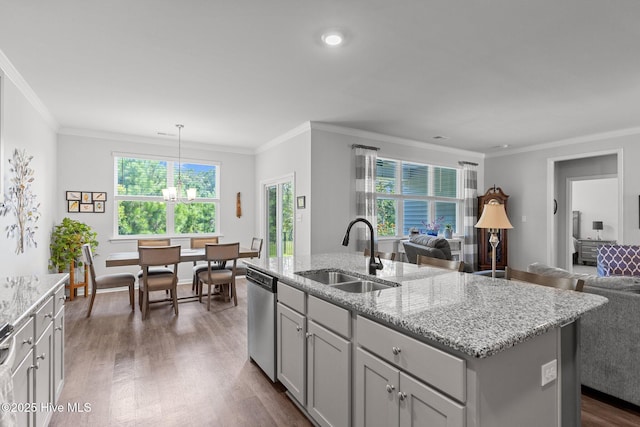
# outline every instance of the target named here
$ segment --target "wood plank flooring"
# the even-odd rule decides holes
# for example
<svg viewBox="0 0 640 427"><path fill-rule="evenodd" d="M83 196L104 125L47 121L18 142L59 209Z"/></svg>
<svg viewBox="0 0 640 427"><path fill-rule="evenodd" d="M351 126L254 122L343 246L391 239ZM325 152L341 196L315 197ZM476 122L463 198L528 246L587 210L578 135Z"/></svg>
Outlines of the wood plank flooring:
<svg viewBox="0 0 640 427"><path fill-rule="evenodd" d="M246 281L240 278L238 285L239 306L213 299L211 312L206 312L206 303L186 302L179 304L179 316L175 316L168 304L153 304L149 318L143 322L138 308L132 313L126 291L97 294L91 318L85 318L89 300L82 297L66 304L66 338L65 384L59 403L67 409L67 404L90 404L91 412L75 413L67 411L53 415L50 426L90 425L98 426L312 426L287 397L282 386L273 384L247 356L246 329ZM640 426L640 408L585 389L582 398L582 427L621 426ZM180 296L191 295L190 285L180 285Z"/></svg>

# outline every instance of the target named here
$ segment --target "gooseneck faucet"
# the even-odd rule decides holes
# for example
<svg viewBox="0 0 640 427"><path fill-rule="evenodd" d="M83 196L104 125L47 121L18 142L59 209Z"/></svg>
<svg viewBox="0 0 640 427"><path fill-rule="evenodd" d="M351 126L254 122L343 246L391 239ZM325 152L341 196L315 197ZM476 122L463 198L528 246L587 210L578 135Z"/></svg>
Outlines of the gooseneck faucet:
<svg viewBox="0 0 640 427"><path fill-rule="evenodd" d="M357 218L350 222L347 229L344 237L342 243L343 246L348 246L349 242L349 237L352 226L358 222L363 222L368 226L370 233L370 253L369 270L369 274L375 276L377 270L382 270L383 268L382 262L377 262L375 259L374 236L374 232L372 224L368 220L364 218Z"/></svg>

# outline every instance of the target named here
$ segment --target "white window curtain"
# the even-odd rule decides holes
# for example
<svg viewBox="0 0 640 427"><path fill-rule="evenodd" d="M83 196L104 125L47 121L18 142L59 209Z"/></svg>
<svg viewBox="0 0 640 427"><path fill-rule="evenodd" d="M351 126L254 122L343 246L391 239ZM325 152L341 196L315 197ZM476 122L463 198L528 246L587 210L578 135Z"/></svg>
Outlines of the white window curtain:
<svg viewBox="0 0 640 427"><path fill-rule="evenodd" d="M373 225L374 233L370 238L376 241L375 230L377 229L376 192L375 184L376 180L376 172L377 154L378 148L359 145L353 145L352 148L354 154L355 164L355 185L356 213L357 217L365 218ZM362 251L367 247L368 237L367 239L368 229L365 225L359 225L358 229L356 249Z"/></svg>
<svg viewBox="0 0 640 427"><path fill-rule="evenodd" d="M465 265L472 267L474 272L478 270L478 264L477 234L474 226L477 221L477 174L477 163L463 161L459 162L463 169L464 201L464 260Z"/></svg>

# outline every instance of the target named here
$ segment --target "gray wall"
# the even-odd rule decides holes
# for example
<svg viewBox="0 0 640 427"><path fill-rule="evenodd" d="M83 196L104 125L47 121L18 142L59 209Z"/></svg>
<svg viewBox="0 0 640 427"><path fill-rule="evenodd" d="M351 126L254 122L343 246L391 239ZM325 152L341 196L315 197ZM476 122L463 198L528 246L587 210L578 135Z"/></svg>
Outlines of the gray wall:
<svg viewBox="0 0 640 427"><path fill-rule="evenodd" d="M30 164L34 172L32 188L40 205L39 211L41 215L35 237L38 247L27 247L23 254L15 254L17 240L6 236L5 227L16 222L12 213L0 218L0 270L3 276L39 274L47 272L48 266L50 233L54 224L57 201L56 182L57 177L56 150L56 132L52 123L44 118L8 77L3 79L4 99L2 117L3 121L2 162L4 193L9 185L8 180L13 176L8 169L8 161L12 156L15 149L26 150L27 155L34 156Z"/></svg>
<svg viewBox="0 0 640 427"><path fill-rule="evenodd" d="M133 136L105 137L69 135L59 135L57 156L58 168L58 185L55 193L57 210L56 222L60 222L65 216L84 222L91 226L98 234L99 247L97 249L96 274L114 273L120 271L136 272L138 267L106 268L103 260L109 253L136 250L136 239L114 237L115 225L113 196L114 192L114 172L113 153L127 153L134 156L148 154L170 158L177 157L177 141L151 140L147 142ZM222 243L238 241L244 246L249 246L252 238L255 234L255 193L254 156L250 154L235 153L182 141L182 160L200 160L221 162L220 189L220 233ZM89 191L107 191L106 213L68 213L65 198L66 190ZM180 280L190 280L192 270L186 263L179 266ZM241 192L243 216L236 218L236 192ZM189 239L172 239L172 243L189 246Z"/></svg>
<svg viewBox="0 0 640 427"><path fill-rule="evenodd" d="M549 218L556 222L561 216L560 209L563 204L559 198L559 213L554 217L550 212L554 195L548 192L548 188L559 187L547 180L547 169L550 158L559 161L573 159L576 155L590 157L597 153L603 154L622 149L622 166L619 177L623 190L621 196L622 201L620 229L623 243L640 243L640 231L638 227L638 194L640 194L640 170L635 164L640 156L639 136L631 135L603 138L599 140L580 143L549 145L541 149L521 151L513 154L491 156L485 160L485 181L502 187L505 192L511 196L509 200L509 216L514 227L509 233L509 264L515 268L526 268L531 262L541 262L557 264L557 260L549 249L552 240L560 241L564 239L565 232L556 228L553 236L549 237ZM598 170L578 170L571 172L571 176L582 176L607 173L609 167L604 164L597 166ZM562 248L556 248L556 253L564 253ZM527 222L522 221L524 215ZM564 180L561 187L565 188Z"/></svg>

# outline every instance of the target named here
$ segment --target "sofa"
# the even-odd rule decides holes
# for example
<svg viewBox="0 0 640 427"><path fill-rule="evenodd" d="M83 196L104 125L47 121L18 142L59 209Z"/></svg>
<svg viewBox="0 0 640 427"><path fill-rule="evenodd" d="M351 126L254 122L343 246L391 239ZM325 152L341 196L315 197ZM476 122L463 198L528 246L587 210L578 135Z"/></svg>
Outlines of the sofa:
<svg viewBox="0 0 640 427"><path fill-rule="evenodd" d="M452 256L450 246L447 240L440 237L428 235L412 235L409 240L403 242L405 253L409 262L416 264L417 262L417 255L421 255L440 259L451 260Z"/></svg>
<svg viewBox="0 0 640 427"><path fill-rule="evenodd" d="M559 268L552 267L539 263L535 263L528 266L528 271L551 276L581 278L586 282L583 291L605 296L609 302L601 307L584 315L580 320L581 330L581 383L586 386L640 406L640 328L637 324L640 320L640 277L630 276L616 276L602 277L595 275L575 274Z"/></svg>

